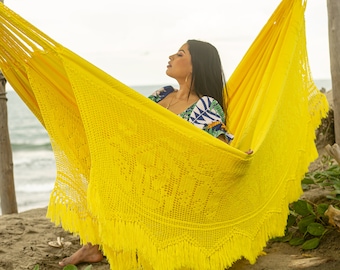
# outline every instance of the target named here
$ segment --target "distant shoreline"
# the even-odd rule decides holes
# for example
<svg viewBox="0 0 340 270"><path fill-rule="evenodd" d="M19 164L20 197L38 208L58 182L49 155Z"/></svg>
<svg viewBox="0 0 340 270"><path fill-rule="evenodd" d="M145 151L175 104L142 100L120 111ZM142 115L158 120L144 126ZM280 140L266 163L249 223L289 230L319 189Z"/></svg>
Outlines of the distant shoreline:
<svg viewBox="0 0 340 270"><path fill-rule="evenodd" d="M332 89L332 83L331 79L314 79L314 82L317 87L321 90L323 88L327 90L325 91L328 91Z"/></svg>

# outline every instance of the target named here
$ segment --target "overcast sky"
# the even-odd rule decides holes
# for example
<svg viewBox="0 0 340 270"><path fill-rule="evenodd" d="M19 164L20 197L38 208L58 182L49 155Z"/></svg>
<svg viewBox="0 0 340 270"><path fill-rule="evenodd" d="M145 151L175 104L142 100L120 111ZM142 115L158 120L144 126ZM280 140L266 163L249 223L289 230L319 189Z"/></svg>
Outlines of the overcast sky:
<svg viewBox="0 0 340 270"><path fill-rule="evenodd" d="M216 46L220 53L226 77L230 76L251 44L280 2L280 0L175 0L168 1L156 0L61 0L57 1L39 0L4 0L6 5L52 38L124 83L131 86L169 83L173 83L172 79L168 78L165 73L169 55L176 52L181 45L188 39L201 39L209 42ZM327 0L308 0L306 14L307 46L313 79L330 79L328 36Z"/></svg>

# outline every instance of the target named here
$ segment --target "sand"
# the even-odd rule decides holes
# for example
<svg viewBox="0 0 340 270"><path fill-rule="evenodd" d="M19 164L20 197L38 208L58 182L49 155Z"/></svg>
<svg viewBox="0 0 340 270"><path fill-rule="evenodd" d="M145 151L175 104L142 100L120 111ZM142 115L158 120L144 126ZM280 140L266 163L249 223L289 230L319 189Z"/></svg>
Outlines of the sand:
<svg viewBox="0 0 340 270"><path fill-rule="evenodd" d="M61 259L71 254L79 248L79 238L65 231L61 228L57 227L46 218L46 214L47 208L39 208L16 214L6 215L0 216L0 270L14 270L29 269L33 270L38 263L40 270L46 270L63 269L57 264ZM71 242L70 246L61 248L51 247L48 243L51 241L56 241L58 237L63 237L65 242ZM105 259L103 262L96 265L93 269L111 269ZM82 269L81 265L78 269ZM86 264L82 267L85 268Z"/></svg>

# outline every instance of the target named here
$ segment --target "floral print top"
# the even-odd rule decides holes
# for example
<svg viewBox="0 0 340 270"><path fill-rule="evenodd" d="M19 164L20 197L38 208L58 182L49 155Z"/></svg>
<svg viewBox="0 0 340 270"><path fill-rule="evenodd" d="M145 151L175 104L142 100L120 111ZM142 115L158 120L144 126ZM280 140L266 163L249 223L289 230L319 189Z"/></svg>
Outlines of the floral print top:
<svg viewBox="0 0 340 270"><path fill-rule="evenodd" d="M178 115L182 118L186 120L215 137L219 137L220 135L224 135L227 142L229 142L233 139L233 135L228 133L226 130L225 121L225 115L223 110L221 106L214 98L206 96L202 96L198 101ZM149 98L157 103L166 97L166 96L174 91L174 88L171 86L166 86L154 92Z"/></svg>

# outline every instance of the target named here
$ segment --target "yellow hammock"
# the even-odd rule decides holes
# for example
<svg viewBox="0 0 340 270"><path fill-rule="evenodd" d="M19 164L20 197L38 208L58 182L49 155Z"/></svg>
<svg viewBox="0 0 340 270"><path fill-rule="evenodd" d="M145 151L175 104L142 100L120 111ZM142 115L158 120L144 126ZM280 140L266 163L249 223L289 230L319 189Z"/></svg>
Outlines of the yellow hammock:
<svg viewBox="0 0 340 270"><path fill-rule="evenodd" d="M192 269L222 269L230 267L235 261L243 257L254 263L269 238L283 235L288 213L288 204L298 199L302 192L301 181L310 164L317 156L314 140L315 130L329 109L324 95L319 92L311 78L306 49L304 15L306 0L283 0L256 39L228 82L228 126L235 139L231 145L225 144L136 92L59 44L4 6L0 4L0 67L9 82L48 131L55 156L57 171L55 186L51 194L47 215L58 225L79 235L82 241L100 244L113 269L135 269L139 267L166 270L186 267ZM255 151L250 157L244 153L248 148Z"/></svg>

